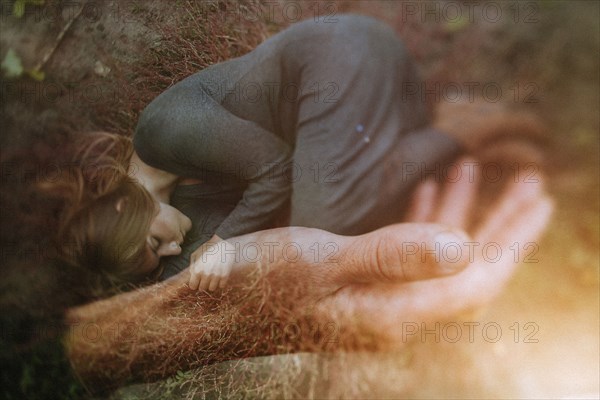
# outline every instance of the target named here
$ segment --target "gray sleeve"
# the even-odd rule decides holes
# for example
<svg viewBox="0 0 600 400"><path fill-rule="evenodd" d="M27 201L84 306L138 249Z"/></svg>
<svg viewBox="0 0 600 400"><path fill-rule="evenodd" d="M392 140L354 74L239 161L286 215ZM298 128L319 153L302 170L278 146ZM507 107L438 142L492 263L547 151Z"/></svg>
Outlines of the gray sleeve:
<svg viewBox="0 0 600 400"><path fill-rule="evenodd" d="M156 99L145 110L138 125L134 139L134 146L140 158L151 166L185 177L193 177L204 180L208 174L222 178L224 182L237 181L247 183L247 188L237 206L218 228L216 234L223 238L244 234L265 228L275 214L285 203L291 192L291 183L287 173L292 154L289 146L277 136L253 122L239 118L228 111L205 93L195 88L174 86Z"/></svg>

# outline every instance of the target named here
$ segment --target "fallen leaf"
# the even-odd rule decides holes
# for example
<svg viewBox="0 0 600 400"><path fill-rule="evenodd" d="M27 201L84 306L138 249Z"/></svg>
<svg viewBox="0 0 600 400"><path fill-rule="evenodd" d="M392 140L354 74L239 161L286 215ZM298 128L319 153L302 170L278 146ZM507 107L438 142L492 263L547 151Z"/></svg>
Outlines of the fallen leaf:
<svg viewBox="0 0 600 400"><path fill-rule="evenodd" d="M0 66L5 72L5 76L8 78L16 78L21 76L23 72L23 68L20 57L16 53L11 47L7 52L5 57Z"/></svg>

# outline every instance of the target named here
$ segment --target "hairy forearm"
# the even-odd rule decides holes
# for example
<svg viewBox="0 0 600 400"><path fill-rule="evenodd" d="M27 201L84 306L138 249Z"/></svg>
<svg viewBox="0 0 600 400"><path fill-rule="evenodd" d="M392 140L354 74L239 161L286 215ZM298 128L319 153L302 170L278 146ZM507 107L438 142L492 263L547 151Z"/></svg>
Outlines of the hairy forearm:
<svg viewBox="0 0 600 400"><path fill-rule="evenodd" d="M186 270L166 282L77 308L68 313L68 322L83 327L92 323L99 335L90 336L76 330L67 339L68 353L75 370L84 381L96 388L119 386L129 379L146 380L168 376L181 369L189 369L227 360L297 351L314 351L338 348L376 348L389 332L380 332L383 320L391 327L398 323L398 313L376 314L391 302L389 298L383 303L376 301L383 291L381 285L393 285L451 274L465 266L466 262L453 261L454 267L433 261L435 256L423 261L421 252L415 251L403 258L401 251L403 242L427 243L430 250L441 228L451 242L461 242L467 239L456 236L448 237L449 229L432 224L404 224L389 226L358 237L345 237L314 229L296 227L274 229L228 239L229 245L222 254L236 259L228 288L217 296L204 292L193 291L187 285L190 273ZM370 318L378 314L380 322L373 325ZM368 301L376 307L363 313Z"/></svg>
<svg viewBox="0 0 600 400"><path fill-rule="evenodd" d="M260 312L252 304L260 294L255 294L255 299L250 298L246 308L242 309L232 301L209 297L189 290L186 285L188 274L180 274L171 281L73 309L68 315L68 322L73 328L66 341L67 351L75 371L85 383L96 389L102 389L119 386L130 380L138 381L168 376L182 369L188 369L231 359L273 353L272 349L262 340L265 335L255 331L250 336L249 331L257 329L258 325L252 327L248 324L260 321Z"/></svg>
<svg viewBox="0 0 600 400"><path fill-rule="evenodd" d="M310 243L294 240L294 236L285 237L291 230L275 230L236 238L242 256L232 277L232 286L216 297L190 290L187 286L190 273L186 270L168 281L69 310L67 320L72 327L65 344L74 369L84 382L95 388L117 387L129 380L147 380L171 375L177 371L231 359L286 352L315 345L303 342L297 331L298 324L288 331L283 327L291 321L301 323L302 313L297 308L291 313L290 287L303 287L293 276L302 273L292 266L282 269L279 260L268 260L273 257L280 259L278 254L286 243L299 243L305 256L311 256ZM256 243L262 254L260 263L247 262L243 255L244 248L250 250ZM303 329L302 334L315 334L315 330ZM284 275L270 273L266 270L280 270ZM246 252L246 258L253 257Z"/></svg>
<svg viewBox="0 0 600 400"><path fill-rule="evenodd" d="M100 383L104 385L113 382L117 384L132 376L138 375L147 363L155 363L161 360L152 360L153 355L163 357L162 352L153 351L153 346L158 350L173 325L166 321L177 315L177 307L166 307L185 291L184 274L180 274L171 280L132 292L126 293L72 309L67 313L67 322L72 328L65 341L65 345L75 371L85 381L95 386Z"/></svg>

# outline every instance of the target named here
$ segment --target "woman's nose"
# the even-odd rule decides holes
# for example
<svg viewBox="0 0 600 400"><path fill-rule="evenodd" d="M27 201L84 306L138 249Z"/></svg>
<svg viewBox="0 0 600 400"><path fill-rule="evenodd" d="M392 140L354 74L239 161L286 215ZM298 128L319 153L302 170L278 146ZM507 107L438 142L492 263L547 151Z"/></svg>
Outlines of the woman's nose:
<svg viewBox="0 0 600 400"><path fill-rule="evenodd" d="M176 242L172 242L162 246L158 249L157 253L159 257L167 256L178 255L180 254L182 250L180 246Z"/></svg>

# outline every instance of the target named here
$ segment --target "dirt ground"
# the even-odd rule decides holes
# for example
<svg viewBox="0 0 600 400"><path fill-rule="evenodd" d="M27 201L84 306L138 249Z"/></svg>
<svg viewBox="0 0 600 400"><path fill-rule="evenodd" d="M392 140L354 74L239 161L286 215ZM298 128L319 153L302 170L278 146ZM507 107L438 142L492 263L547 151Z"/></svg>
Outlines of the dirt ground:
<svg viewBox="0 0 600 400"><path fill-rule="evenodd" d="M241 55L297 19L334 17L337 13L352 12L374 15L394 27L417 62L427 83L443 96L452 96L456 84L462 89L475 82L478 91L490 87L500 101L538 113L548 125L551 145L544 171L549 179L548 190L556 200L556 212L536 255L539 262L524 264L504 293L494 303L471 318L453 321L463 326L464 321L478 321L474 341L421 340L390 354L295 355L264 358L220 365L197 372L187 372L159 384L124 387L115 397L131 399L151 395L174 396L205 392L210 396L248 392L250 397L263 397L522 398L598 398L600 391L599 215L600 211L599 155L600 65L600 3L591 1L418 2L406 1L270 1L258 6L252 1L112 1L64 2L47 0L44 6L27 5L22 19L12 15L12 1L2 2L0 56L3 60L10 47L16 51L25 69L32 69L55 44L56 48L42 67L44 80L2 77L2 155L31 149L30 157L41 157L35 143L51 141L53 126L80 131L99 129L130 135L140 111L155 96L174 82L212 63ZM487 324L502 331L498 341L491 340L479 329ZM10 237L14 216L3 215L3 241ZM71 18L75 20L60 42L56 39ZM12 187L3 182L4 200Z"/></svg>

